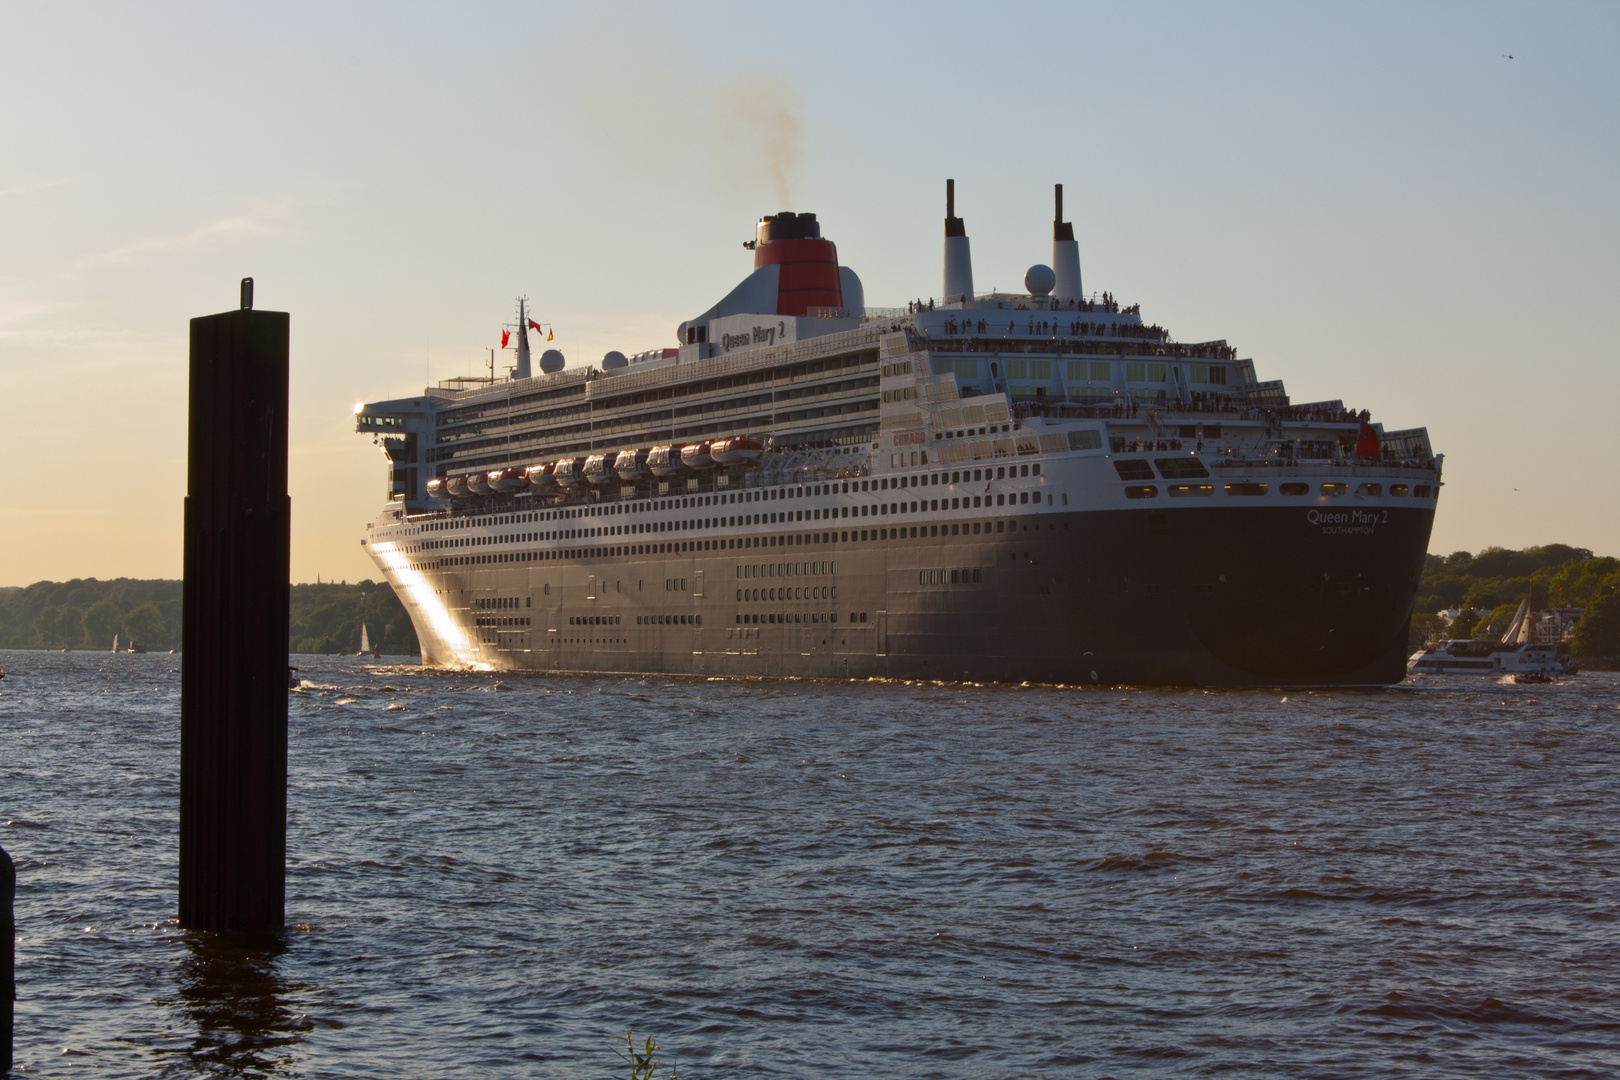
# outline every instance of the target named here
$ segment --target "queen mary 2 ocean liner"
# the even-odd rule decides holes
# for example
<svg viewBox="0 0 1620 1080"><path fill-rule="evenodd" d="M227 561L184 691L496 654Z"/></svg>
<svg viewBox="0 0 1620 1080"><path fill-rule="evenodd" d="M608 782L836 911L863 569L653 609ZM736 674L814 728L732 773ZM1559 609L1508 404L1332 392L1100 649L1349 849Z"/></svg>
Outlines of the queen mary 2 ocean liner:
<svg viewBox="0 0 1620 1080"><path fill-rule="evenodd" d="M1438 498L1441 466L1424 429L1386 430L1337 400L1295 404L1223 340L1182 343L1109 295L1083 292L1078 249L1058 191L1049 265L1031 266L1021 293L974 292L968 237L948 182L942 290L901 310L867 310L860 282L810 213L782 212L757 221L752 272L713 307L681 324L676 345L571 367L553 350L531 371L528 310L519 304L516 362L507 378L454 379L409 397L356 407L357 431L372 435L389 460L388 497L361 541L411 613L427 665L513 670L823 678L868 677L1240 686L1389 684L1404 678L1409 618Z"/></svg>

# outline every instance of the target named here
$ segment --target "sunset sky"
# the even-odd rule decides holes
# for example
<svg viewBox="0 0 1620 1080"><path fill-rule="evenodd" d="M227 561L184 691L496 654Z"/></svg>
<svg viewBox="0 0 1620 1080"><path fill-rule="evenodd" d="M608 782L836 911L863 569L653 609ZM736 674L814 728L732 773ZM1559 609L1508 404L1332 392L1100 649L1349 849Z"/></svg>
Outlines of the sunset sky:
<svg viewBox="0 0 1620 1080"><path fill-rule="evenodd" d="M944 178L955 177L980 289L1016 287L1029 264L1048 261L1051 184L1063 182L1089 289L1107 289L1185 342L1224 337L1300 402L1338 397L1392 428L1426 425L1447 462L1432 551L1568 542L1620 555L1620 475L1610 443L1620 425L1620 7L1613 4L518 5L21 3L0 1L0 461L0 586L74 577L178 577L184 483L187 319L235 306L238 278L256 277L258 306L292 313L292 580L376 577L358 542L384 495L384 459L352 426L352 406L479 370L524 293L573 365L674 342L675 325L706 308L748 273L753 220L780 208L814 212L880 307L939 292Z"/></svg>

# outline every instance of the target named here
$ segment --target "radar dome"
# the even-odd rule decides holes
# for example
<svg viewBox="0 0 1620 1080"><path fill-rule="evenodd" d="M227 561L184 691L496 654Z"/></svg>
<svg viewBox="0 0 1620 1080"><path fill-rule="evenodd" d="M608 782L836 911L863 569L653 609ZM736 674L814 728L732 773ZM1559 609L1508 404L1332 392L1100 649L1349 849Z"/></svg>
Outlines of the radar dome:
<svg viewBox="0 0 1620 1080"><path fill-rule="evenodd" d="M604 370L611 370L620 369L628 366L628 360L622 352L616 350L605 353L601 365Z"/></svg>
<svg viewBox="0 0 1620 1080"><path fill-rule="evenodd" d="M1043 264L1036 264L1028 269L1024 277L1024 283L1027 290L1032 296L1045 296L1051 293L1056 284L1056 275L1052 268Z"/></svg>
<svg viewBox="0 0 1620 1080"><path fill-rule="evenodd" d="M561 371L565 365L565 358L559 350L549 349L544 352L540 361L540 365L542 372L549 374Z"/></svg>

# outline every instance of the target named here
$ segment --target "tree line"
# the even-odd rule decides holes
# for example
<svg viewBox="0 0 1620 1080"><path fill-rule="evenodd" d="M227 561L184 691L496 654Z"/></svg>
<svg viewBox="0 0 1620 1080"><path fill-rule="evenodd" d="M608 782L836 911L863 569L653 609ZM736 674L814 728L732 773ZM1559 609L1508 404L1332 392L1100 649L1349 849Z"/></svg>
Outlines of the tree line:
<svg viewBox="0 0 1620 1080"><path fill-rule="evenodd" d="M1528 595L1535 611L1561 607L1584 609L1570 644L1576 656L1605 657L1620 655L1620 558L1597 556L1590 550L1559 543L1516 550L1490 546L1477 553L1458 551L1448 555L1428 554L1420 583L1412 632L1417 645L1442 637L1497 638L1506 631L1521 601ZM1486 613L1446 629L1437 612L1457 608L1478 610Z"/></svg>
<svg viewBox="0 0 1620 1080"><path fill-rule="evenodd" d="M0 648L109 650L116 634L122 648L134 642L153 652L181 648L182 584L179 580L143 580L123 578L105 581L92 578L58 582L41 581L26 587L0 590ZM329 654L358 652L362 625L368 630L370 641L388 655L420 654L413 625L390 585L367 580L356 583L295 584L291 586L289 652Z"/></svg>

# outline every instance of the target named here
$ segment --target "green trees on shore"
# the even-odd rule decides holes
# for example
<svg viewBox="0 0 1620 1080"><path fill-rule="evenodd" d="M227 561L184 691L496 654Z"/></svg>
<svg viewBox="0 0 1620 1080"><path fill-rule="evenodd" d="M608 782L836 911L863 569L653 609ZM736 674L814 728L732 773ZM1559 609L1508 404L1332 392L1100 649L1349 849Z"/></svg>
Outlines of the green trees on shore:
<svg viewBox="0 0 1620 1080"><path fill-rule="evenodd" d="M1611 606L1620 604L1620 558L1595 556L1589 549L1553 544L1514 551L1493 546L1476 553L1460 551L1447 555L1428 554L1418 592L1412 627L1413 649L1442 636L1495 637L1504 632L1522 600L1529 594L1536 611L1552 608L1585 608L1572 645L1577 655L1610 656L1620 653L1620 640L1610 642L1601 632ZM1485 610L1486 615L1447 629L1435 613L1452 608ZM1598 630L1587 630L1595 617Z"/></svg>
<svg viewBox="0 0 1620 1080"><path fill-rule="evenodd" d="M27 587L0 590L0 648L110 649L115 634L125 646L134 640L153 652L181 647L181 582L172 580L76 579L66 582L39 582ZM358 650L362 624L368 629L371 641L389 655L412 655L420 652L411 622L388 584L364 581L354 584L296 584L291 587L289 650L293 652L352 653Z"/></svg>

